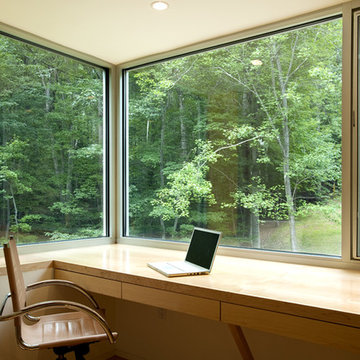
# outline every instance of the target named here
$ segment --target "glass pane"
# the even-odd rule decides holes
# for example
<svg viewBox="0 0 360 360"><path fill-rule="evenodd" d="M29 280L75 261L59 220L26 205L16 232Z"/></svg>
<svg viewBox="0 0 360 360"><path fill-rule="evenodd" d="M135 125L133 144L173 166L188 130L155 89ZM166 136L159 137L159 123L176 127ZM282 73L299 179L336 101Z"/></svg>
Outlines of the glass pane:
<svg viewBox="0 0 360 360"><path fill-rule="evenodd" d="M360 57L360 36L359 38L360 32L360 18L357 18L357 56L358 60L357 65L357 87L356 92L357 90L357 108L358 120L357 118L358 124L358 209L357 213L359 219L360 200L360 191L359 193L360 185L360 165L359 167L360 161L360 148L359 144L360 134L359 126L360 94L359 90L360 78L360 65L359 61ZM359 220L358 221L358 225L357 227L358 231L357 252L357 256L360 256L360 231Z"/></svg>
<svg viewBox="0 0 360 360"><path fill-rule="evenodd" d="M104 70L56 53L4 36L0 34L0 241L6 239L10 233L14 233L21 243L103 236L106 231L104 224L104 138L103 134L104 120Z"/></svg>
<svg viewBox="0 0 360 360"><path fill-rule="evenodd" d="M128 236L188 241L193 225L223 231L223 245L334 255L340 255L341 247L341 88L342 60L342 19L338 19L259 39L146 66L128 71L128 131L129 137L128 160Z"/></svg>

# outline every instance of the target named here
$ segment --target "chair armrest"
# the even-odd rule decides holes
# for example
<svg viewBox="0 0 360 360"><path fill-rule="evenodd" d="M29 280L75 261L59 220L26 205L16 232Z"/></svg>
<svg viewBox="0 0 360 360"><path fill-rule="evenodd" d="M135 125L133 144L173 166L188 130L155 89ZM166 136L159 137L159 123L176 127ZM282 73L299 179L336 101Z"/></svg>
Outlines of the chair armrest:
<svg viewBox="0 0 360 360"><path fill-rule="evenodd" d="M30 284L26 287L26 291L30 291L36 289L48 286L58 286L56 285L69 287L76 290L86 297L94 307L95 309L99 309L99 305L98 304L91 294L90 294L83 288L75 283L74 283L70 281L57 279L52 279L50 280L46 280Z"/></svg>
<svg viewBox="0 0 360 360"><path fill-rule="evenodd" d="M59 300L54 301L48 301L37 303L27 306L23 308L19 311L6 315L0 316L0 322L3 321L12 320L16 318L27 314L33 312L39 311L45 309L60 309L64 308L83 312L87 314L96 321L100 324L104 331L107 336L110 343L115 343L116 340L113 335L109 326L104 318L96 311L85 305L78 303L69 301Z"/></svg>
<svg viewBox="0 0 360 360"><path fill-rule="evenodd" d="M5 297L5 298L2 304L0 311L0 315L1 317L4 310L7 300L11 297L11 293L8 293Z"/></svg>

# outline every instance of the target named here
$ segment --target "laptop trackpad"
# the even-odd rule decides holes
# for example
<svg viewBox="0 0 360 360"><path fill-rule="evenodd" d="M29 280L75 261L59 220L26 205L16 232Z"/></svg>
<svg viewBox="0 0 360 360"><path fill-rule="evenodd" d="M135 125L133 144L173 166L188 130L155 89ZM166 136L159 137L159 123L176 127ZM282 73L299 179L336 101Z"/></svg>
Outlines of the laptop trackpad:
<svg viewBox="0 0 360 360"><path fill-rule="evenodd" d="M175 269L179 271L179 270L186 273L197 272L202 271L206 271L206 269L196 265L182 261L173 261L169 263L166 264L168 265L175 268Z"/></svg>

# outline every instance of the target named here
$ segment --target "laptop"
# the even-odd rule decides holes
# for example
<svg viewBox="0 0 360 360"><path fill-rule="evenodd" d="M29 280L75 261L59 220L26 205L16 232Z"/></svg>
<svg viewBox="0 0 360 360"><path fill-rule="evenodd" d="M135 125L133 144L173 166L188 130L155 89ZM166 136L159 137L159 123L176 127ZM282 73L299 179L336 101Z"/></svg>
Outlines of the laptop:
<svg viewBox="0 0 360 360"><path fill-rule="evenodd" d="M211 270L218 245L220 241L222 234L221 232L204 229L195 227L193 231L189 247L186 256L185 261L154 262L147 263L149 267L159 272L168 277L194 275L209 274Z"/></svg>

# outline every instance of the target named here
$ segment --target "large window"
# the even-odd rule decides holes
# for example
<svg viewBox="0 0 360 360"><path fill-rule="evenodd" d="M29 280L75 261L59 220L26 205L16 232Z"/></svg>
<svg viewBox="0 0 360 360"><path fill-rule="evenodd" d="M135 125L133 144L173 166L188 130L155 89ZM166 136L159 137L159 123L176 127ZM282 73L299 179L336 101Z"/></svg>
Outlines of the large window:
<svg viewBox="0 0 360 360"><path fill-rule="evenodd" d="M107 123L106 96L107 70L58 53L23 42L5 35L0 35L0 242L8 237L9 233L15 234L19 241L24 243L104 236L108 232L106 208L106 133Z"/></svg>
<svg viewBox="0 0 360 360"><path fill-rule="evenodd" d="M353 76L354 74L353 85L353 126L356 133L354 140L354 168L357 168L356 179L357 200L356 201L357 205L356 218L357 227L356 232L356 236L355 240L353 244L353 257L360 259L360 228L359 224L360 208L360 191L359 193L360 185L360 149L359 145L360 131L359 121L360 109L360 87L359 89L360 81L360 31L360 11L355 11L353 20L354 20L353 26L354 28L354 43Z"/></svg>
<svg viewBox="0 0 360 360"><path fill-rule="evenodd" d="M324 21L198 53L125 70L126 105L127 117L125 134L128 138L127 159L127 183L125 187L125 235L129 236L187 241L194 225L223 231L223 245L333 255L341 255L341 123L342 33L342 18L333 18Z"/></svg>

